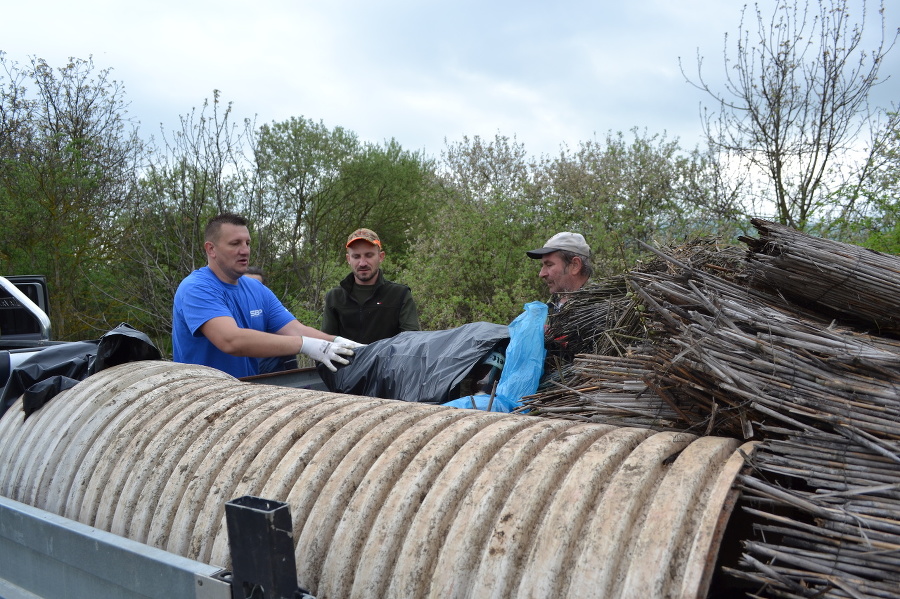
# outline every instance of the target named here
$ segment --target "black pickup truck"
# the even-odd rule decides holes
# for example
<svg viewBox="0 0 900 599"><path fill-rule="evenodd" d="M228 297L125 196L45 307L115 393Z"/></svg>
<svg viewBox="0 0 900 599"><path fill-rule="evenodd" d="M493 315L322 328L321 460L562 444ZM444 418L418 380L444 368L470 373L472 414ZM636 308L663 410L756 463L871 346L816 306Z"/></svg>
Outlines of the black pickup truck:
<svg viewBox="0 0 900 599"><path fill-rule="evenodd" d="M11 370L35 352L64 342L52 340L49 297L46 279L43 275L19 275L15 276L0 277L0 388L4 385L9 377Z"/></svg>

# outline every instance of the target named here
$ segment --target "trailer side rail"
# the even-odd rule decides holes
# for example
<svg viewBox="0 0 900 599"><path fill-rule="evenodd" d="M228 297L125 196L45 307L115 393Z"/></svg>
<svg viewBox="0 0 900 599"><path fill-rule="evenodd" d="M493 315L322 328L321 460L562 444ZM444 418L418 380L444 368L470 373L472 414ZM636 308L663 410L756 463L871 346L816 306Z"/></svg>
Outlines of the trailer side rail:
<svg viewBox="0 0 900 599"><path fill-rule="evenodd" d="M188 559L0 496L0 597L7 599L65 598L72 599L105 597L130 598L168 598L231 599L231 584L223 577L221 568Z"/></svg>

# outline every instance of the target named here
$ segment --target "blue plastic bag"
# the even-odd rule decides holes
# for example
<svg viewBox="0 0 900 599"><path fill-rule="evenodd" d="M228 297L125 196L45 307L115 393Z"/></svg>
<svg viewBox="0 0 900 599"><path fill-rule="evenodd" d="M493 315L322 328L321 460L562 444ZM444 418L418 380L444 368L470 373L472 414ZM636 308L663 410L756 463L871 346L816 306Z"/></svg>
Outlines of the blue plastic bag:
<svg viewBox="0 0 900 599"><path fill-rule="evenodd" d="M542 375L546 351L544 344L544 325L546 321L548 309L545 303L536 301L525 304L525 311L513 320L509 327L510 341L506 351L505 362L491 408L492 412L510 412L520 405L521 397L536 393ZM474 401L476 409L486 410L490 401L489 394L478 394L459 398L444 404L452 407L472 409Z"/></svg>

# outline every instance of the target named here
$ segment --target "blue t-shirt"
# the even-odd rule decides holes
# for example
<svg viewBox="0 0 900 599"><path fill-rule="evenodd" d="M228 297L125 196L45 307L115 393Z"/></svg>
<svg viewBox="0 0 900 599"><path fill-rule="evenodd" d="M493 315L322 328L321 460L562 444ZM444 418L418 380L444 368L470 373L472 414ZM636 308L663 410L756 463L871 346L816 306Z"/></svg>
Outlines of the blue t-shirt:
<svg viewBox="0 0 900 599"><path fill-rule="evenodd" d="M240 277L236 286L223 282L206 266L194 271L180 283L174 298L172 334L173 348L173 360L177 362L207 365L224 371L236 377L241 377L259 374L259 358L230 356L216 347L199 331L201 326L213 318L223 316L233 317L238 327L252 329L274 334L294 319L293 315L284 307L271 290L254 278Z"/></svg>

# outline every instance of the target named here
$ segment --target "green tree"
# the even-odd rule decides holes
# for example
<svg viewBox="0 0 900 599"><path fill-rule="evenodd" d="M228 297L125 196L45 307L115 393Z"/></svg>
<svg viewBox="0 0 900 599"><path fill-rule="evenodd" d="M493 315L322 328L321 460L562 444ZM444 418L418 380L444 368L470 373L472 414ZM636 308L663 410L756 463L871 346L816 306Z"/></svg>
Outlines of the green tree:
<svg viewBox="0 0 900 599"><path fill-rule="evenodd" d="M525 250L541 246L552 234L567 230L583 233L592 248L597 278L623 272L641 252L635 240L664 242L691 233L727 233L733 230L733 198L724 194L718 185L716 163L696 152L684 153L676 141L635 131L633 141L620 134L609 134L604 143L584 141L575 152L563 149L558 156L532 161L521 144L502 135L488 141L477 137L448 146L439 165L436 192L441 202L434 219L440 229L426 229L419 236L400 279L413 287L425 328L449 328L476 320L506 323L520 313L525 302L548 298L546 286L538 277L539 265L525 256Z"/></svg>
<svg viewBox="0 0 900 599"><path fill-rule="evenodd" d="M65 66L54 70L44 60L36 58L24 66L9 61L0 53L0 250L0 265L5 273L44 273L49 280L55 334L61 338L87 338L107 329L119 313L106 285L114 274L117 249L113 225L133 196L136 166L140 164L144 150L135 126L127 117L124 87L111 78L110 69L96 70L92 60L71 59Z"/></svg>
<svg viewBox="0 0 900 599"><path fill-rule="evenodd" d="M340 175L342 165L350 160L361 149L356 134L339 127L329 130L322 122L292 118L284 122L261 126L255 148L255 155L260 177L258 202L265 205L266 220L257 218L258 245L263 248L260 254L271 255L272 261L265 265L270 279L293 304L289 307L305 322L318 317L318 298L323 296L328 281L332 279L338 267L337 259L326 251L330 240L338 239L349 207Z"/></svg>
<svg viewBox="0 0 900 599"><path fill-rule="evenodd" d="M758 196L772 207L779 222L804 230L826 207L825 202L852 172L860 172L853 160L871 124L872 111L867 103L872 89L879 81L879 69L897 38L897 32L885 37L884 3L880 3L875 19L865 0L820 0L811 4L801 0L778 0L773 14L766 18L757 6L749 15L745 6L733 51L729 51L727 36L725 52L726 79L722 90L715 89L703 78L702 59L698 56L696 82L686 79L711 97L715 107L704 118L705 132L710 145L718 150L724 167L732 173L752 173ZM880 29L872 48L865 48L867 26ZM854 19L851 3L861 8Z"/></svg>
<svg viewBox="0 0 900 599"><path fill-rule="evenodd" d="M170 132L161 129L162 147L155 150L142 174L139 190L127 213L118 222L121 274L116 283L116 295L125 301L133 325L150 335L161 349L168 350L170 341L172 299L181 280L196 268L207 265L203 248L203 231L209 218L224 211L232 211L246 214L253 191L252 165L246 157L246 148L253 129L250 121L234 122L231 104L222 102L218 91L214 91L212 101L206 100L200 108L180 117L180 128Z"/></svg>
<svg viewBox="0 0 900 599"><path fill-rule="evenodd" d="M829 225L832 230L838 230L841 238L884 252L900 254L900 125L900 112L886 113L885 122L872 142L869 157L855 181L839 190L844 208L839 219Z"/></svg>
<svg viewBox="0 0 900 599"><path fill-rule="evenodd" d="M360 142L355 134L340 127L328 129L322 122L293 118L287 121L260 126L254 152L259 177L253 213L260 252L259 256L277 294L287 299L286 305L303 321L313 325L318 324L325 292L345 274L344 243L349 233L362 225L378 230L393 259L402 260L407 252L409 231L417 229L430 215L428 194L422 192L431 178L431 164L420 155L403 150L394 140L382 146Z"/></svg>
<svg viewBox="0 0 900 599"><path fill-rule="evenodd" d="M563 151L558 157L544 159L536 175L546 236L562 229L581 232L592 247L596 272L601 275L617 274L629 267L641 252L635 241L666 242L688 235L732 232L737 215L733 197L725 194L720 184L715 162L696 151L685 153L676 140L668 140L665 135L649 134L633 128L631 141L622 133L608 134L604 143L593 141L583 142L575 152Z"/></svg>
<svg viewBox="0 0 900 599"><path fill-rule="evenodd" d="M353 158L345 162L341 168L341 178L349 203L347 215L352 221L344 223L344 232L339 238L338 254L343 254L345 237L353 230L364 226L377 231L393 262L402 262L408 254L412 242L411 235L430 223L437 200L432 192L435 166L433 160L426 158L422 153L406 151L393 139L382 145L365 144Z"/></svg>
<svg viewBox="0 0 900 599"><path fill-rule="evenodd" d="M533 196L534 164L528 160L523 146L512 139L499 135L490 141L476 136L448 146L442 156L435 191L440 203L433 217L434 226L421 230L399 280L411 286L418 306L423 327L427 329L444 329L475 321L508 323L520 312L525 301L544 296L534 263L525 257L524 252L534 244L542 245L540 218L553 208L546 207Z"/></svg>

